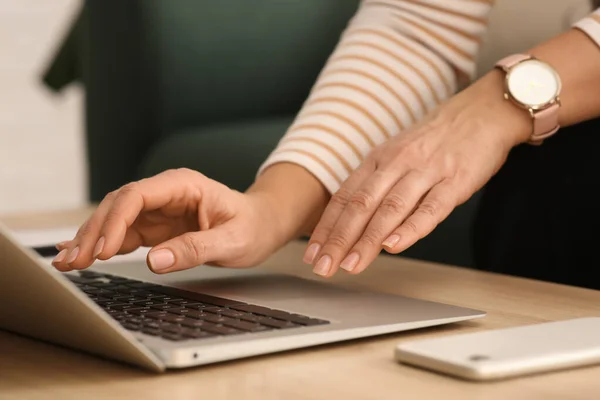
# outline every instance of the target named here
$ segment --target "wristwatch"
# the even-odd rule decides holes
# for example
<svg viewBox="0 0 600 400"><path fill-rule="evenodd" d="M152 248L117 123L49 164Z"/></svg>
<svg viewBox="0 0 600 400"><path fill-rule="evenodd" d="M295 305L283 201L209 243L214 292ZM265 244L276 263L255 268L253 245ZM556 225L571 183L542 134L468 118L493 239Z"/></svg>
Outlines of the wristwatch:
<svg viewBox="0 0 600 400"><path fill-rule="evenodd" d="M555 69L547 63L540 60L533 56L525 54L515 54L499 60L495 66L505 72L504 89L504 97L519 107L528 111L532 119L532 132L529 143L539 145L547 138L556 133L560 127L558 123L558 112L561 105L559 96L561 89L561 80Z"/></svg>

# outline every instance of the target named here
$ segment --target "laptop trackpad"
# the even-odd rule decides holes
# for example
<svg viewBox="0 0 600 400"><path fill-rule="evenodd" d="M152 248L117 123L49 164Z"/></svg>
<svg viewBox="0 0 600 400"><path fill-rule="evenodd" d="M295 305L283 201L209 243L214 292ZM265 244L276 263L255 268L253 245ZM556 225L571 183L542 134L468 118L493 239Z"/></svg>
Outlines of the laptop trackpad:
<svg viewBox="0 0 600 400"><path fill-rule="evenodd" d="M262 303L267 302L278 302L299 299L308 299L333 297L338 298L342 295L350 295L350 292L340 288L334 287L316 282L283 275L244 275L246 276L207 279L192 281L179 282L172 284L179 288L242 301Z"/></svg>

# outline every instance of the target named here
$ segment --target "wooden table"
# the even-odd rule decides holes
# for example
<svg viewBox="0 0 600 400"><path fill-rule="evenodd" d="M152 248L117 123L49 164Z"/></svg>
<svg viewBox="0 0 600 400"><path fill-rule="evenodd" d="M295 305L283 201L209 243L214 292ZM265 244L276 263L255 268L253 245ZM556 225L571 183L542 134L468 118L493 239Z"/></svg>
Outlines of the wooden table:
<svg viewBox="0 0 600 400"><path fill-rule="evenodd" d="M354 288L374 290L486 310L489 314L486 318L457 324L242 360L161 375L149 374L136 369L0 331L0 399L93 399L98 398L127 399L378 399L568 399L600 399L600 367L580 369L492 383L470 383L398 364L393 359L393 349L396 344L405 340L535 323L545 321L600 315L600 292L486 273L465 269L382 255L366 272L356 277L341 273L332 279L333 283ZM311 279L319 279L300 261L303 244L293 243L276 254L262 267ZM87 211L0 219L12 227L27 228L69 225L82 221Z"/></svg>

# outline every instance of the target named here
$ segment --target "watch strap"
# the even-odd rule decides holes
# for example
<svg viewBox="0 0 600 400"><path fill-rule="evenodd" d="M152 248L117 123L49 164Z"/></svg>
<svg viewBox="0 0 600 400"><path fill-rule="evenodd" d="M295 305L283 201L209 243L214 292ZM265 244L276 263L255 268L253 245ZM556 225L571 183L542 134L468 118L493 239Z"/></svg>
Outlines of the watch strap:
<svg viewBox="0 0 600 400"><path fill-rule="evenodd" d="M511 68L515 65L525 60L533 58L532 57L532 56L524 54L514 54L505 57L496 63L496 67L499 67L506 71L507 70Z"/></svg>
<svg viewBox="0 0 600 400"><path fill-rule="evenodd" d="M533 133L531 137L531 142L540 142L544 139L551 136L558 131L560 127L558 121L558 113L559 105L555 103L544 109L533 113Z"/></svg>

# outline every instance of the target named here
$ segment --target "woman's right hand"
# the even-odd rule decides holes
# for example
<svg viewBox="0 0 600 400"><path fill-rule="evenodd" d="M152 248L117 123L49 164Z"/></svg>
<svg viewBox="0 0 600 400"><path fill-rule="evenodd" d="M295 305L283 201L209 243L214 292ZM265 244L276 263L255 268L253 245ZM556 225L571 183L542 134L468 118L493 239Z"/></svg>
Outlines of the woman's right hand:
<svg viewBox="0 0 600 400"><path fill-rule="evenodd" d="M246 194L235 191L195 171L184 169L166 171L153 177L126 185L106 196L92 215L81 227L73 239L59 245L60 252L52 263L60 271L88 268L96 259L106 260L118 254L130 253L140 247L151 247L147 259L148 266L156 273L167 273L190 268L203 264L231 267L251 267L262 261L283 244L279 218L274 213L276 208L269 196L258 191Z"/></svg>

